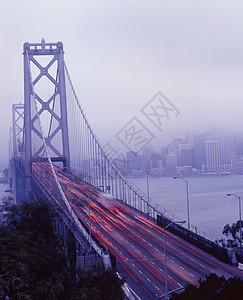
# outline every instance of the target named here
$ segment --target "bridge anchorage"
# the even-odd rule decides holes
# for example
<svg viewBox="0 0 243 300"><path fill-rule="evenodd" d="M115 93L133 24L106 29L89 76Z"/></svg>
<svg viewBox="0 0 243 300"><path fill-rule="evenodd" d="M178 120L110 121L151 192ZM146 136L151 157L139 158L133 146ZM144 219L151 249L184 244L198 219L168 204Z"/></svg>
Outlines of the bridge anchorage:
<svg viewBox="0 0 243 300"><path fill-rule="evenodd" d="M144 281L146 276L137 271L138 266L133 266L133 260L138 262L146 269L151 268L152 264L145 255L142 260L146 261L146 265L141 262L141 247L145 247L146 251L156 243L157 247L153 252L163 253L162 241L165 233L161 227L165 227L174 220L171 216L167 215L165 210L149 199L125 177L121 173L118 167L105 151L87 119L73 86L64 58L63 43L46 43L43 39L40 43L25 43L23 48L24 64L24 105L13 105L13 121L11 151L11 159L13 188L16 202L21 202L31 193L50 202L58 214L56 221L56 230L63 236L65 241L75 241L75 252L80 266L89 261L84 259L84 253L95 253L105 267L110 267L111 263L108 248L116 257L121 272L136 282L136 277ZM168 229L198 246L202 244L204 248L213 249L217 252L226 260L224 251L219 250L196 235L179 225L173 223ZM149 252L160 265L154 280L159 281L156 286L164 284L163 263L159 260L160 256ZM163 288L155 288L152 283L147 283L149 294L164 294ZM142 290L135 284L135 288L138 293ZM118 236L121 232L127 236ZM137 239L136 245L130 246ZM178 287L173 284L170 289ZM144 235L143 243L140 236ZM90 258L90 264L95 262ZM150 242L144 240L152 238ZM182 279L183 284L188 281ZM150 275L154 276L153 269ZM132 256L130 261L127 256Z"/></svg>

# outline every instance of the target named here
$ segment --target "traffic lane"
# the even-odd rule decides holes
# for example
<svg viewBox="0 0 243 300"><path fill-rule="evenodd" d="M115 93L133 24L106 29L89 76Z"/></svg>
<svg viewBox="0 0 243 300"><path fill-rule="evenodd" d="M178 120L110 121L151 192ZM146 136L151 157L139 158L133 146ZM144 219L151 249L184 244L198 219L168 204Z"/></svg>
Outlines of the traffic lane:
<svg viewBox="0 0 243 300"><path fill-rule="evenodd" d="M127 236L124 238L128 239L126 238L132 239L133 244L134 243L137 243L140 247L139 253L141 251L147 250L149 253L149 255L154 255L155 250L158 251L160 250L156 249L151 249L152 245L149 243L144 239L143 238L141 234L141 231L139 230L140 235L135 235L132 229L126 226L122 223L117 222L117 219L115 223L114 220L109 219L109 215L108 217L107 214L104 214L103 211L99 211L103 217L103 221L104 219L108 219L106 220L111 223L117 228L114 229L119 230L120 230ZM161 256L162 255L158 256L155 258L162 260ZM145 256L141 259L143 259L147 260L147 256ZM188 277L187 275L187 280L191 282L190 283L192 283ZM129 243L128 245L130 245L130 240ZM147 243L147 247L145 246ZM112 230L112 228L109 229ZM129 234L127 233L128 231L129 233ZM158 253L161 254L161 252Z"/></svg>
<svg viewBox="0 0 243 300"><path fill-rule="evenodd" d="M170 275L174 277L176 277L174 276L178 277L179 270L180 272L181 280L184 280L181 282L186 282L195 283L195 282L189 279L190 275L190 273L186 274L183 275L181 269L184 270L184 268L179 265L180 266L173 266L173 268L171 267L173 270L173 274ZM122 224L120 224L122 228L119 228L119 227L116 221L115 227L116 225L116 230L121 230L125 233L126 230L128 230L128 228ZM143 244L142 244L137 240L134 239L134 236L132 239L133 241L139 243L144 249L144 243L146 243L146 242L143 238L142 240ZM103 211L99 211L104 218L106 218L108 217L107 214L104 214ZM109 221L113 222L114 225L114 220L111 220L111 219L107 221ZM147 245L151 247L151 244L147 243L149 244ZM140 235L141 234L141 230L139 230ZM168 269L170 269L170 267L168 264ZM131 235L129 235L129 238L131 238ZM136 236L138 237L136 238L141 238L141 235L140 237ZM187 276L186 279L185 281L185 276ZM149 254L151 255L151 250ZM151 272L151 268L149 271ZM158 269L161 270L161 269L162 268ZM179 269L180 267L180 271ZM148 251L148 248L147 249ZM154 252L154 249L153 250ZM146 257L145 258L146 260ZM157 271L158 273L158 270Z"/></svg>
<svg viewBox="0 0 243 300"><path fill-rule="evenodd" d="M193 267L193 264L190 264L190 268L194 268L198 277L201 276L199 277L206 276L204 275L214 271L219 274L221 273L222 275L226 276L230 276L232 275L232 271L230 275L224 270L215 264L215 262L213 263L209 261L208 262L208 270L203 264L202 266L202 262L198 261L196 262L194 259L195 264ZM183 270L184 270L183 266L180 265L179 267ZM179 258L181 258L181 254L178 254ZM191 272L189 272L190 274L191 275L195 277L195 275L191 274ZM191 260L190 256L189 258L188 256L189 260ZM204 263L205 261L205 256L204 258ZM188 263L188 260L184 260L187 261ZM236 274L239 275L239 273ZM173 253L172 255L174 255ZM187 267L186 265L185 267ZM188 252L188 249L187 250ZM190 254L191 256L191 253ZM183 260L182 261L183 263Z"/></svg>
<svg viewBox="0 0 243 300"><path fill-rule="evenodd" d="M107 237L106 244L108 239L111 244L120 250L116 250L122 252L126 262L131 261L131 263L136 270L150 282L157 282L158 286L164 281L163 276L164 278L164 271L160 269L156 269L154 265L150 263L146 256L145 256L136 249L134 249L134 246L127 240L127 236L122 235L118 234L117 228L113 229L110 223L104 223L104 218L101 219L96 217L94 219L91 213L91 217L94 222L96 229L98 224L100 226L99 233ZM172 287L179 287L176 283ZM170 282L168 286L170 287ZM156 291L159 292L159 289ZM151 277L151 279L147 278ZM156 283L155 286L156 289Z"/></svg>
<svg viewBox="0 0 243 300"><path fill-rule="evenodd" d="M68 195L70 202L74 201L75 199L76 203L79 199L74 196L80 197L81 196L80 193L77 193L77 190L75 190L76 187L72 185L69 181L65 181L67 182L65 184L62 180L63 185L64 185L66 190L66 194ZM120 226L124 228L122 229L121 227L120 230L127 230L127 227ZM149 272L152 273L153 273L153 271L152 269L148 269ZM143 257L139 259L146 259L146 257ZM155 278L157 276L158 278L158 275L154 274ZM118 227L116 224L116 229L118 229ZM158 279L161 281L161 278ZM132 238L133 240L134 242L134 238ZM148 268L147 266L144 268ZM108 220L111 221L111 220L112 219ZM129 236L130 238L132 237L130 236ZM142 241L145 242L145 240ZM141 252L139 251L138 251L139 253ZM143 266L145 265L143 264L142 264ZM81 199L84 200L86 199ZM131 220L126 220L129 221ZM120 225L122 225L121 223ZM138 242L137 240L136 242ZM147 271L146 269L145 271Z"/></svg>
<svg viewBox="0 0 243 300"><path fill-rule="evenodd" d="M141 296L141 291L143 295L144 295L142 299L156 299L152 296L156 293L160 294L164 293L157 287L153 284L151 284L151 280L148 280L144 274L137 265L136 257L134 260L128 258L129 252L126 251L127 247L121 251L121 247L116 244L117 240L111 242L111 235L106 236L106 232L101 231L97 230L97 225L93 230L97 235L99 240L105 244L116 257L117 261L117 267L119 272L122 276L133 289L137 293ZM134 262L132 261L136 261L136 265Z"/></svg>
<svg viewBox="0 0 243 300"><path fill-rule="evenodd" d="M220 261L211 255L192 245L178 237L167 231L167 243L169 244L173 241L175 244L173 249L177 252L177 256L181 259L181 253L187 257L186 261L188 262L191 260L197 264L200 268L205 263L208 267L208 272L217 272L226 276L236 276L242 278L242 272L235 267L229 265ZM157 232L161 232L163 235L163 229L157 225L150 222L152 221L142 219L141 215L139 218L141 222L146 223L151 227L152 226ZM157 236L161 243L163 242L163 238L159 235Z"/></svg>
<svg viewBox="0 0 243 300"><path fill-rule="evenodd" d="M129 239L129 236L123 229L120 233L117 227L110 223L105 222L105 218L100 219L100 217L94 217L91 213L91 217L94 222L94 226L100 225L99 231L109 239L118 248L124 252L126 256L126 260L132 261L132 264L136 263L136 266L141 274L149 272L148 276L152 275L156 278L151 278L153 282L157 277L160 282L165 280L163 278L165 274L158 271L154 272L154 267L149 261L146 256L143 255L143 253L136 249Z"/></svg>
<svg viewBox="0 0 243 300"><path fill-rule="evenodd" d="M163 265L163 260L161 266L156 266L150 262L150 261L145 254L144 256L138 249L129 250L130 242L120 236L117 236L116 241L120 244L119 249L121 245L125 245L126 249L130 254L130 260L132 260L136 262L137 266L136 266L139 270L139 272L141 272L146 275L147 279L148 278L153 275L155 277L150 279L150 281L154 282L158 279L158 285L163 281L164 273L164 269L162 269ZM168 281L169 285L168 284L169 289L180 287L182 285L178 282L177 282L170 277ZM103 224L103 228L109 236L107 237L111 240L113 237L114 239L114 233L111 237L110 232L115 232L114 231L112 227L108 225L107 223L105 227ZM149 255L153 254L148 248L147 250L149 251ZM178 271L173 271L176 272L177 277L179 278L178 273ZM104 218L102 218L102 223L104 222ZM170 281L172 281L173 285L170 284ZM184 282L188 281L188 277L187 280L182 281ZM157 258L152 258L153 261ZM137 256L135 256L135 251L137 254ZM173 279L175 276L175 274L173 274ZM129 258L129 254L125 254L128 256ZM116 230L117 232L117 228L115 228ZM182 277L182 273L180 276Z"/></svg>
<svg viewBox="0 0 243 300"><path fill-rule="evenodd" d="M198 264L197 262L196 264ZM133 213L134 213L134 212L133 211Z"/></svg>
<svg viewBox="0 0 243 300"><path fill-rule="evenodd" d="M170 233L169 233L166 244L167 248L168 256L172 262L180 263L180 268L184 268L188 270L193 275L199 277L203 277L207 274L214 272L220 275L224 275L227 279L227 277L235 276L242 277L242 273L234 267L228 265L218 260L214 257L193 246L177 237L176 238Z"/></svg>
<svg viewBox="0 0 243 300"><path fill-rule="evenodd" d="M138 238L137 239L141 238L142 243L137 241L138 245L136 247L142 251L144 250L148 250L149 251L148 255L156 255L156 251L159 254L155 257L159 260L163 259L162 258L164 250L163 246L161 247L163 240L164 242L164 236L162 240L161 238L161 243L158 243L158 241L153 239L151 239L150 236L152 233L150 230L148 235L147 231L141 230L141 227L137 228L137 227L130 230L130 234L133 233L134 237ZM180 275L185 278L186 276L186 280L191 283L195 283L195 279L194 281L192 277L190 280L190 276L191 276L195 278L196 277L190 274L192 273L185 274L186 272L187 271L183 272L181 270L182 270L186 269L179 265L178 267L180 268L180 273L185 273ZM178 275L178 268L172 267L174 268L172 268L176 274L174 275ZM138 229L138 235L134 234L134 230ZM142 237L145 232L146 240ZM170 269L170 267L168 264L168 269ZM173 252L172 255L176 255ZM136 241L135 239L132 240ZM150 238L150 242L149 239L149 237ZM152 245L153 243L154 247ZM160 249L157 248L160 247Z"/></svg>
<svg viewBox="0 0 243 300"><path fill-rule="evenodd" d="M126 213L130 213L129 212L128 208L124 209L125 208L121 207L121 204L119 208L122 209L124 210L122 211L126 210ZM114 213L117 215L117 209L115 212L113 210L113 214ZM134 212L132 212L132 216L134 216ZM99 200L100 199L95 199L95 201ZM198 264L200 267L200 262ZM112 212L112 209L109 210ZM118 215L119 218L121 216L119 215ZM151 227L151 224L148 225ZM141 222L141 218L140 216L140 220ZM101 206L104 207L104 205ZM131 211L130 214L131 216ZM128 221L127 219L126 221ZM106 209L107 211L107 208ZM143 221L144 223L144 220Z"/></svg>
<svg viewBox="0 0 243 300"><path fill-rule="evenodd" d="M170 237L174 244L174 251L178 251L187 257L188 258L184 260L188 262L191 261L200 266L202 266L209 269L209 271L215 272L220 274L224 274L224 276L228 277L235 276L243 279L243 275L241 271L235 267L227 264L219 260L210 254L209 254L181 239L171 234Z"/></svg>

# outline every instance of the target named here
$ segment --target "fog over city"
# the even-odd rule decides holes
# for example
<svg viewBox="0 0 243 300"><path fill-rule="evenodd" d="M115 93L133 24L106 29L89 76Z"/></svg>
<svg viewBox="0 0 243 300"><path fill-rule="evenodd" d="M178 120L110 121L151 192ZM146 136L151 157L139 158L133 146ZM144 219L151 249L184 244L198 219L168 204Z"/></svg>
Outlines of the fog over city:
<svg viewBox="0 0 243 300"><path fill-rule="evenodd" d="M243 2L238 0L227 1L223 0L173 0L157 1L131 0L127 1L81 0L57 1L1 0L0 23L1 28L0 85L1 94L0 131L1 140L0 149L0 165L7 165L8 155L9 128L11 124L11 110L12 104L23 102L23 46L24 42L39 43L43 37L46 42L63 42L66 62L77 94L83 108L94 130L103 143L111 141L119 147L119 142L116 137L117 133L135 117L155 136L154 142L157 147L165 145L175 137L184 137L186 131L196 130L203 131L215 126L222 126L235 131L243 131L242 123L243 101L243 42L242 38L243 26ZM168 99L174 110L163 122L162 127L158 129L141 111L159 91Z"/></svg>

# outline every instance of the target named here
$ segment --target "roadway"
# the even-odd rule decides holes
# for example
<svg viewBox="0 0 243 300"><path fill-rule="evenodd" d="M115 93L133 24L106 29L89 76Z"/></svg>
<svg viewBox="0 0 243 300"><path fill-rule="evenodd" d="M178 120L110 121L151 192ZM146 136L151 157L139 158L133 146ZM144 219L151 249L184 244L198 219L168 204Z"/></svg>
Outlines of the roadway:
<svg viewBox="0 0 243 300"><path fill-rule="evenodd" d="M141 214L126 206L112 196L97 190L93 189L87 184L74 178L56 168L56 173L68 199L77 217L81 219L89 226L89 207L92 227L92 233L116 256L118 273L126 280L131 289L135 299L156 299L156 295L162 295L165 291L164 260L164 233L163 229ZM199 278L205 278L206 275L213 272L220 276L228 277L235 276L243 278L243 273L235 267L226 264L169 232L166 230L166 242L168 285L168 291L184 286L189 283L194 284L198 283ZM50 172L47 167L45 174Z"/></svg>

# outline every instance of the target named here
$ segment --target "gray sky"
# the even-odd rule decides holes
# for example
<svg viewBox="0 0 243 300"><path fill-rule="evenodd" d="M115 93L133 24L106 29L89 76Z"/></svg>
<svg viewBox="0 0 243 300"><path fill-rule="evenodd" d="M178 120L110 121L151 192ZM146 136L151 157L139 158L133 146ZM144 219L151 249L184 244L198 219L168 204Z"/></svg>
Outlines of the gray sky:
<svg viewBox="0 0 243 300"><path fill-rule="evenodd" d="M0 0L1 5L0 16L1 39L0 74L1 107L0 112L0 133L1 139L0 150L1 156L0 165L7 161L8 151L9 128L11 121L11 107L13 103L23 102L23 79L22 46L24 42L40 42L43 37L48 42L62 41L64 45L66 62L80 101L93 127L102 141L115 140L116 133L135 116L143 122L156 137L158 145L165 145L173 136L183 136L186 130L204 130L214 126L225 126L233 130L243 131L243 41L242 37L243 27L243 2L239 0L146 0L118 0L114 1L96 0L43 1L23 0ZM160 90L180 112L178 117L172 117L164 122L162 134L145 119L140 110Z"/></svg>

